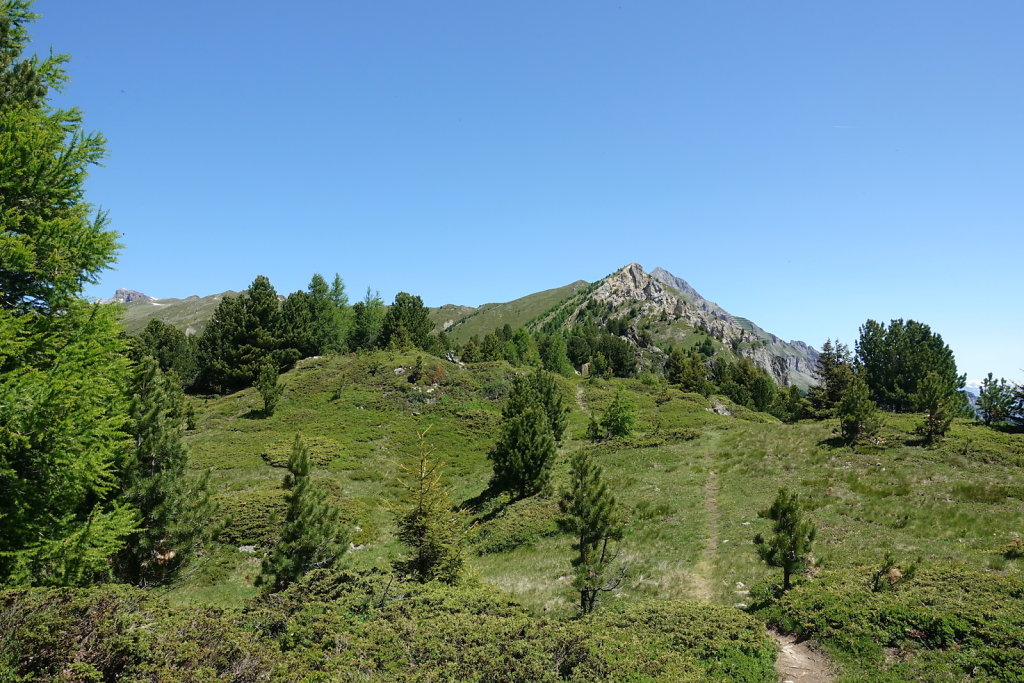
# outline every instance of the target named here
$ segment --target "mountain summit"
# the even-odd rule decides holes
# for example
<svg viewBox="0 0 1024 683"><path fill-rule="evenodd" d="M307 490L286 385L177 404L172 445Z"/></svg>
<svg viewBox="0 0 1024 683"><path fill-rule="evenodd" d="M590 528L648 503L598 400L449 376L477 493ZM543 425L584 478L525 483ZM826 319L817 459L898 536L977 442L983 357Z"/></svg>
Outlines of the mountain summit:
<svg viewBox="0 0 1024 683"><path fill-rule="evenodd" d="M559 327L571 327L587 311L599 310L605 322L617 321L616 328L623 329L622 335L637 347L658 355L673 345L687 347L701 334L712 337L733 354L749 358L782 385L793 384L805 389L816 382L812 374L818 355L817 351L802 341L785 342L747 319L732 315L716 304L704 298L685 281L659 267L650 275L638 263L630 263L529 322L528 327L550 327L556 320Z"/></svg>

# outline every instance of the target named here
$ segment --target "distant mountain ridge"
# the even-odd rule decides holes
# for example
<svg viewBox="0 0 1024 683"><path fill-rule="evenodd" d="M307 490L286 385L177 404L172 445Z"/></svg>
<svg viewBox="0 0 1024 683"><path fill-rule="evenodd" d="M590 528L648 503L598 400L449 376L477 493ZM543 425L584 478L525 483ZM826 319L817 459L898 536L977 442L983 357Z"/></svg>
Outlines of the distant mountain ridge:
<svg viewBox="0 0 1024 683"><path fill-rule="evenodd" d="M451 304L430 308L430 317L437 331L444 331L456 343L463 343L474 336L480 337L507 324L514 328L523 326L536 330L557 320L557 327L570 327L588 303L596 302L607 309L632 309L631 324L624 335L638 350L647 349L656 355L674 344L687 345L695 332L703 331L716 338L731 353L747 357L783 385L793 384L805 389L815 383L813 372L819 353L803 341L784 341L747 319L733 315L717 304L705 298L686 281L659 267L648 273L637 263L631 263L595 283L580 280L561 287L540 291L505 303L489 303L476 307ZM129 333L138 333L152 319L159 319L190 334L201 332L224 296L237 296L238 292L230 291L205 297L191 296L185 299L155 299L135 290L119 289L109 301L124 304L123 324ZM652 326L656 329L653 339L648 339Z"/></svg>

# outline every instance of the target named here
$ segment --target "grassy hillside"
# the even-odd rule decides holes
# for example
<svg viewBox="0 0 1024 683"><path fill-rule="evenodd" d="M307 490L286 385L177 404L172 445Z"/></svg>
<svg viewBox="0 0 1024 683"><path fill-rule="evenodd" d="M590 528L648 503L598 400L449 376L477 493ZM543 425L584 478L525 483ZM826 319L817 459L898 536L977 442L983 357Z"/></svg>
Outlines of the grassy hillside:
<svg viewBox="0 0 1024 683"><path fill-rule="evenodd" d="M904 564L919 556L933 571L1002 578L1002 585L1024 592L1020 559L1008 559L1001 551L1024 531L1024 437L959 421L938 448L924 448L913 432L916 415L888 415L879 447L852 449L836 441L834 422L780 423L769 416L731 405L726 398L685 394L655 381L559 380L573 410L554 478L557 487L564 481L569 455L578 448L591 449L602 466L629 518L622 556L629 569L626 583L608 600L617 604L645 598L697 600L725 606L751 606L750 588L778 573L759 562L750 539L769 525L758 516L782 485L794 489L810 502L810 516L818 527L815 555L820 574L865 585L888 549ZM462 502L471 518L470 574L511 594L536 615L571 616L575 598L570 585L570 539L556 531L554 498L536 497L509 504L506 498L481 500L491 470L485 454L495 438L511 369L505 362L460 366L428 357L429 372L415 384L406 378L416 354L379 353L306 359L283 378L287 390L276 414L264 420L257 411L259 399L253 389L214 399L197 399L197 428L188 438L193 468L210 469L228 523L225 547L168 593L174 603L234 606L257 593L252 584L261 556L276 535L275 514L282 511L283 464L296 431L309 443L318 480L328 487L352 529L354 546L343 562L351 569L386 568L400 551L385 502L395 497L395 458L414 446L418 432L432 426L426 437L444 459L454 500ZM602 411L619 387L625 388L638 409L638 431L629 439L593 444L584 440L587 410ZM734 414L724 416L709 410L713 402ZM255 553L237 551L242 545L255 545ZM843 647L821 637L841 655Z"/></svg>
<svg viewBox="0 0 1024 683"><path fill-rule="evenodd" d="M184 299L161 299L154 302L140 300L120 305L124 310L122 321L127 333L134 334L142 331L151 319L158 319L190 334L198 334L204 329L222 298L226 296L237 296L238 292L228 291L220 294L203 297L192 296Z"/></svg>
<svg viewBox="0 0 1024 683"><path fill-rule="evenodd" d="M492 469L486 455L495 438L513 369L504 362L460 365L425 356L423 377L408 381L418 353L378 352L306 359L282 377L286 391L274 416L264 418L254 389L222 397L194 398L197 428L186 436L193 470L210 470L225 529L220 544L185 569L177 583L157 593L125 588L14 591L0 597L0 627L18 634L0 653L0 674L32 668L34 677L110 678L108 665L141 677L234 677L238 680L295 680L317 671L370 680L493 679L494 665L520 680L773 680L764 622L812 638L836 658L844 681L1010 679L1024 667L1024 575L1020 551L1024 520L1024 436L960 421L937 447L925 448L913 431L919 416L889 414L878 445L852 449L837 441L833 421L785 424L717 398L683 393L657 380L558 379L572 413L553 476L555 490L565 483L570 454L587 448L603 468L628 521L620 558L629 571L591 620L572 621L577 597L571 585L571 539L557 530L555 497L542 495L517 501L484 495ZM448 486L469 520L467 584L457 589L394 583L386 574L401 551L388 505L396 496L396 460L424 436L444 463ZM352 538L339 573L315 574L279 596L261 598L253 585L262 557L275 542L284 508L284 465L296 432L309 447L316 480L340 509ZM761 564L750 541L770 525L758 516L783 485L800 493L818 530L813 573L783 597L775 591L780 571ZM584 437L590 411L602 412L622 389L637 408L637 430L628 438L591 444ZM888 550L902 569L921 557L919 576L890 591L874 593L869 587ZM520 649L513 657L493 648L514 641ZM207 643L186 652L166 643ZM142 635L127 642L109 634L128 631Z"/></svg>
<svg viewBox="0 0 1024 683"><path fill-rule="evenodd" d="M519 327L565 300L588 284L581 280L562 287L541 291L509 302L484 304L456 322L447 331L454 341L463 343L475 334L481 338L488 333L507 324L514 328Z"/></svg>

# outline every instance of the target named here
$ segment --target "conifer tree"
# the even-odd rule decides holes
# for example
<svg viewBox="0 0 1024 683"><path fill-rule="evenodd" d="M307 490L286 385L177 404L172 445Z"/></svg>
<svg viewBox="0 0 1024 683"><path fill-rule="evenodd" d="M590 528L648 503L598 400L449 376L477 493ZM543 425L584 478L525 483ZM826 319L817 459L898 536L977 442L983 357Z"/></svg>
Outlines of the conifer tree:
<svg viewBox="0 0 1024 683"><path fill-rule="evenodd" d="M550 477L550 471L556 452L556 447L546 413L539 405L530 404L519 414L504 421L499 439L488 455L493 464L492 486L497 489L510 491L518 497L524 497L538 493L544 489Z"/></svg>
<svg viewBox="0 0 1024 683"><path fill-rule="evenodd" d="M83 196L88 167L101 161L106 154L103 136L85 131L80 110L50 107L45 99L66 82L65 54L39 58L22 56L30 40L26 25L36 18L24 0L4 0L0 5L0 309L0 582L46 584L82 584L110 574L110 560L139 523L136 510L115 500L118 468L130 446L124 432L128 404L123 391L128 372L116 307L89 305L80 296L83 284L96 282L98 274L114 261L118 245L105 213L95 211Z"/></svg>
<svg viewBox="0 0 1024 683"><path fill-rule="evenodd" d="M335 321L337 326L334 337L327 346L328 351L345 351L347 347L347 342L351 325L352 312L344 283L340 275L336 273L331 283L329 294L330 300L336 312Z"/></svg>
<svg viewBox="0 0 1024 683"><path fill-rule="evenodd" d="M976 405L985 425L999 424L1007 421L1013 413L1015 396L1014 391L1003 378L995 380L992 373L988 373L988 375L982 382Z"/></svg>
<svg viewBox="0 0 1024 683"><path fill-rule="evenodd" d="M538 340L538 350L543 368L550 372L568 377L573 375L573 368L567 354L566 338L558 331L557 333L542 335Z"/></svg>
<svg viewBox="0 0 1024 683"><path fill-rule="evenodd" d="M380 297L379 292L374 292L368 287L363 300L353 305L352 310L352 324L349 332L348 343L348 348L355 350L371 350L379 347L381 326L385 312L383 301Z"/></svg>
<svg viewBox="0 0 1024 683"><path fill-rule="evenodd" d="M255 387L261 396L263 403L263 416L268 417L273 415L284 388L280 382L277 368L269 360L265 360L261 365L255 383Z"/></svg>
<svg viewBox="0 0 1024 683"><path fill-rule="evenodd" d="M623 525L615 499L603 478L601 468L595 464L587 451L581 450L575 453L571 461L569 486L562 493L559 503L559 509L563 516L557 521L561 530L574 536L573 549L578 553L571 563L575 570L574 586L579 592L581 613L588 614L594 611L599 593L616 589L621 583L625 573L623 568L617 576L612 574L613 566L618 556L616 545L622 539Z"/></svg>
<svg viewBox="0 0 1024 683"><path fill-rule="evenodd" d="M926 413L924 421L917 429L918 433L924 436L927 443L931 444L939 437L945 435L951 425L958 403L958 398L950 393L948 385L935 373L929 372L923 381L919 383L916 398L918 409Z"/></svg>
<svg viewBox="0 0 1024 683"><path fill-rule="evenodd" d="M435 580L447 583L456 583L461 575L464 563L463 544L463 523L443 485L440 465L436 462L432 451L426 444L426 431L418 434L417 453L399 464L400 475L398 483L402 491L402 498L396 511L399 539L409 550L408 555L394 564L398 571L422 583Z"/></svg>
<svg viewBox="0 0 1024 683"><path fill-rule="evenodd" d="M188 335L174 327L157 319L152 319L136 339L136 349L132 359L138 362L145 356L150 356L157 360L161 371L165 372L174 372L183 388L188 388L194 383L199 371L196 342L196 338Z"/></svg>
<svg viewBox="0 0 1024 683"><path fill-rule="evenodd" d="M287 511L279 540L263 562L257 584L270 591L280 591L310 570L333 566L346 549L347 537L339 523L338 511L325 503L325 493L311 481L308 451L297 434L288 463L288 473L283 484L286 491Z"/></svg>
<svg viewBox="0 0 1024 683"><path fill-rule="evenodd" d="M790 493L785 489L780 489L775 500L769 509L758 513L760 517L773 520L773 535L767 540L760 533L755 537L754 541L761 559L771 566L783 568L783 590L788 590L791 586L791 577L806 568L810 557L810 550L816 534L816 528L811 522L804 519L799 500L799 494Z"/></svg>
<svg viewBox="0 0 1024 683"><path fill-rule="evenodd" d="M160 371L156 359L145 357L134 367L130 389L131 398L127 430L132 438L132 451L121 473L123 492L120 498L141 513L140 530L134 533L118 556L115 564L118 577L132 583L143 585L165 582L182 566L196 549L209 539L214 531L210 524L215 509L208 486L209 472L199 478L190 476L187 470L187 453L181 438L185 416L185 398L177 382Z"/></svg>
<svg viewBox="0 0 1024 683"><path fill-rule="evenodd" d="M854 374L848 384L838 409L838 414L840 421L840 429L842 437L851 443L872 437L877 433L881 423L877 407L871 399L867 386L859 374Z"/></svg>
<svg viewBox="0 0 1024 683"><path fill-rule="evenodd" d="M964 388L966 375L958 375L954 355L940 335L932 332L928 325L912 320L891 320L888 327L873 320L868 320L860 329L860 337L856 345L857 358L861 373L873 400L880 406L896 412L907 412L915 410L915 399L919 385L930 371L936 373L950 394L958 392Z"/></svg>
<svg viewBox="0 0 1024 683"><path fill-rule="evenodd" d="M235 391L253 385L264 362L269 361L280 370L285 370L302 356L298 350L289 346L283 326L277 294L267 277L257 276L246 292L237 297L226 297L220 303L198 342L201 371L199 383L203 388L220 393Z"/></svg>
<svg viewBox="0 0 1024 683"><path fill-rule="evenodd" d="M635 420L635 409L621 388L617 391L611 404L605 412L601 420L601 425L607 435L613 437L625 437L631 435Z"/></svg>
<svg viewBox="0 0 1024 683"><path fill-rule="evenodd" d="M460 358L464 363L472 363L478 361L478 346L475 340L472 338L466 342L461 351Z"/></svg>
<svg viewBox="0 0 1024 683"><path fill-rule="evenodd" d="M288 346L297 349L303 357L319 356L329 351L337 351L344 348L345 332L345 303L347 299L340 278L336 274L335 285L330 286L319 273L313 275L306 291L291 293L281 306L281 322ZM341 289L335 292L335 286Z"/></svg>
<svg viewBox="0 0 1024 683"><path fill-rule="evenodd" d="M399 292L385 314L381 323L380 336L380 348L386 348L393 344L403 345L406 339L417 348L427 350L430 346L428 336L433 328L433 323L429 318L429 312L423 304L421 298L404 292Z"/></svg>
<svg viewBox="0 0 1024 683"><path fill-rule="evenodd" d="M484 338L481 345L479 355L481 360L486 361L496 361L503 360L504 356L503 348L503 344L494 333L488 333Z"/></svg>
<svg viewBox="0 0 1024 683"><path fill-rule="evenodd" d="M531 405L537 405L543 409L548 419L548 424L556 442L560 442L567 424L569 410L552 374L539 368L528 376L516 376L513 380L508 399L503 409L503 418L507 420L522 413Z"/></svg>
<svg viewBox="0 0 1024 683"><path fill-rule="evenodd" d="M814 375L818 382L816 386L812 387L808 395L814 415L819 418L834 417L853 375L852 356L847 346L837 341L833 347L831 339L827 339L818 357Z"/></svg>

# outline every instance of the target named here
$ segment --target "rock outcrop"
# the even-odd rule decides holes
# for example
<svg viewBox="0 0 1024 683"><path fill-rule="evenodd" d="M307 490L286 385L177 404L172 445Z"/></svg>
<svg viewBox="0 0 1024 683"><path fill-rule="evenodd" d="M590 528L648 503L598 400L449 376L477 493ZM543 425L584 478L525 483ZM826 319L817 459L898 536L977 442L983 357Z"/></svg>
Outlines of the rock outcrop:
<svg viewBox="0 0 1024 683"><path fill-rule="evenodd" d="M155 298L138 291L124 288L120 288L115 291L113 298L107 299L101 299L99 303L129 303L138 301L149 302L156 302Z"/></svg>
<svg viewBox="0 0 1024 683"><path fill-rule="evenodd" d="M612 308L640 303L643 316L656 316L683 323L687 326L704 331L750 359L769 374L781 385L795 384L804 388L815 383L812 373L819 353L803 342L785 342L746 319L735 317L716 304L704 298L685 281L660 268L649 274L638 263L631 263L599 282L586 300L580 303L566 322L572 324L590 300L595 300ZM641 338L637 330L630 328L625 337L640 346Z"/></svg>

